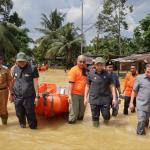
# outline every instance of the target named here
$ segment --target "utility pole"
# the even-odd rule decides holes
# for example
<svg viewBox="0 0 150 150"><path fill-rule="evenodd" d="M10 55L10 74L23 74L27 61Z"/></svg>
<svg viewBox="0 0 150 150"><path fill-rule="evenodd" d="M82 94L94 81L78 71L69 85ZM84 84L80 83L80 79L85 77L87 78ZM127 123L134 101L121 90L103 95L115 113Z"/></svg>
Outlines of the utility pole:
<svg viewBox="0 0 150 150"><path fill-rule="evenodd" d="M96 47L96 53L98 53L98 52L99 48L98 50L99 42L99 37L100 31L101 30L97 29L97 34Z"/></svg>
<svg viewBox="0 0 150 150"><path fill-rule="evenodd" d="M83 0L81 0L82 6L82 10L81 23L81 55L83 52L83 40L84 42L83 37L84 39L83 32Z"/></svg>
<svg viewBox="0 0 150 150"><path fill-rule="evenodd" d="M122 55L121 46L121 35L120 31L121 33L120 28L121 28L120 25L120 16L121 18L120 13L121 2L119 0L119 10L118 14L119 12L118 17L119 15L118 19L119 17L118 24L118 36L119 50L119 55L121 56Z"/></svg>

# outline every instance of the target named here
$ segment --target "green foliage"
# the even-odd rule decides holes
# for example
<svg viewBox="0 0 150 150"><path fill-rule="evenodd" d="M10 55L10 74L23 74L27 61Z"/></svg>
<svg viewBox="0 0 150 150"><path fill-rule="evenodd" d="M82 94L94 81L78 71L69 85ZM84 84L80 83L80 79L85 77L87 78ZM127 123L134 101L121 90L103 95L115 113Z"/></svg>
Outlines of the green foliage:
<svg viewBox="0 0 150 150"><path fill-rule="evenodd" d="M123 29L127 30L128 29L128 25L125 20L125 18L127 14L127 10L129 10L129 12L131 12L133 11L133 7L126 4L127 0L104 0L103 8L102 12L98 15L97 22L96 26L97 26L98 31L104 35L105 43L106 45L107 43L107 48L109 52L109 53L107 52L106 54L112 53L117 54L122 55L124 54L123 49L125 47L120 47L124 44L121 43L123 38L122 36L121 38L121 30ZM112 43L113 45L113 47L111 45ZM112 47L113 49L113 51L112 52ZM115 43L113 42L114 40L115 42Z"/></svg>
<svg viewBox="0 0 150 150"><path fill-rule="evenodd" d="M148 14L145 18L140 21L138 26L134 29L134 37L133 41L134 39L134 44L136 45L137 51L141 52L145 52L150 51L150 14Z"/></svg>
<svg viewBox="0 0 150 150"><path fill-rule="evenodd" d="M17 12L14 12L13 14L9 16L8 21L9 22L16 25L18 27L19 27L25 24L25 21L21 18L19 16Z"/></svg>
<svg viewBox="0 0 150 150"><path fill-rule="evenodd" d="M25 24L25 21L21 18L19 16L17 12L14 12L11 16L10 13L13 7L13 3L12 0L0 0L0 16L2 19L0 23L0 55L4 55L5 58L7 63L11 63L11 62L14 58L17 52L22 51L23 51L31 55L32 55L32 53L30 49L28 47L29 42L33 42L33 40L32 39L28 37L28 34L29 30L25 28L21 28L21 26Z"/></svg>
<svg viewBox="0 0 150 150"><path fill-rule="evenodd" d="M73 64L72 59L72 58L77 57L77 56L80 52L79 51L80 47L81 39L77 33L73 23L67 23L67 24L63 26L59 31L58 29L57 36L57 37L50 46L50 49L48 49L47 53L46 53L48 57L53 56L53 57L60 56L60 55L65 57L67 65L68 64Z"/></svg>
<svg viewBox="0 0 150 150"><path fill-rule="evenodd" d="M12 0L0 0L0 16L2 16L3 21L7 21L9 17L10 12L13 7L13 3Z"/></svg>
<svg viewBox="0 0 150 150"><path fill-rule="evenodd" d="M11 57L15 55L19 49L19 43L17 39L16 38L13 33L15 32L19 33L21 31L17 29L19 28L12 27L14 26L11 24L5 23L1 23L0 26L0 54L5 56L6 60L8 61Z"/></svg>
<svg viewBox="0 0 150 150"><path fill-rule="evenodd" d="M43 60L44 58L49 59L54 59L58 56L64 57L66 61L67 64L73 63L72 61L73 59L72 58L76 57L79 53L80 45L81 41L80 37L77 32L77 29L75 28L73 23L67 23L67 24L63 26L62 24L64 20L65 14L63 14L57 11L57 9L52 12L51 13L48 18L45 14L42 14L42 18L41 25L44 27L36 29L44 34L41 38L40 38L37 40L38 46L34 52L35 56L39 57L38 58L38 60Z"/></svg>
<svg viewBox="0 0 150 150"><path fill-rule="evenodd" d="M103 32L107 35L114 37L116 37L118 36L121 29L122 28L127 30L128 28L128 26L125 20L125 16L127 15L127 9L131 11L129 12L132 12L132 8L134 7L126 5L126 1L120 0L104 0L103 8L102 12L98 15L97 22L97 29Z"/></svg>
<svg viewBox="0 0 150 150"><path fill-rule="evenodd" d="M107 59L109 59L109 57L119 56L120 55L119 50L118 43L117 39L113 38L103 37L105 38L95 38L92 40L90 45L86 47L86 52L90 52L95 55L101 55L105 57ZM136 52L136 47L134 41L133 43L133 39L127 38L121 38L122 55L126 56L135 52Z"/></svg>

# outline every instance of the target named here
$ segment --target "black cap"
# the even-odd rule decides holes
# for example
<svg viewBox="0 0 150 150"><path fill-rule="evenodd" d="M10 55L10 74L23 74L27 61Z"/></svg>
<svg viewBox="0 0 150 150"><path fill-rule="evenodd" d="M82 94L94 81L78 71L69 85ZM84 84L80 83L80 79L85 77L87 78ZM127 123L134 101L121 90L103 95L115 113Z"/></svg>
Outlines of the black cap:
<svg viewBox="0 0 150 150"><path fill-rule="evenodd" d="M106 66L113 65L114 65L112 61L110 60L106 62Z"/></svg>

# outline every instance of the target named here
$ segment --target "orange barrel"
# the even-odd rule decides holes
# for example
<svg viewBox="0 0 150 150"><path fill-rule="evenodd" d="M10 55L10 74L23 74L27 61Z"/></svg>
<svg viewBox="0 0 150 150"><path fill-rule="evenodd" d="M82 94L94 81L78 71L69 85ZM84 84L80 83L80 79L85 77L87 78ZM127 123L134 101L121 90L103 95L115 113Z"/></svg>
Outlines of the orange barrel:
<svg viewBox="0 0 150 150"><path fill-rule="evenodd" d="M44 116L48 118L52 116L53 116L52 108L52 104L50 96L47 96L44 103Z"/></svg>
<svg viewBox="0 0 150 150"><path fill-rule="evenodd" d="M47 84L45 83L41 84L40 85L38 91L40 93L41 93L45 92L47 88Z"/></svg>
<svg viewBox="0 0 150 150"><path fill-rule="evenodd" d="M44 115L44 101L43 97L40 97L39 101L38 99L38 104L36 105L35 110L38 115Z"/></svg>
<svg viewBox="0 0 150 150"><path fill-rule="evenodd" d="M68 96L60 94L59 95L59 96L61 100L61 112L64 113L69 111L69 105L68 100Z"/></svg>
<svg viewBox="0 0 150 150"><path fill-rule="evenodd" d="M52 116L66 112L68 112L69 105L68 102L68 97L64 95L54 94L52 94L46 97L46 105L44 107L44 113L45 117L52 117Z"/></svg>
<svg viewBox="0 0 150 150"><path fill-rule="evenodd" d="M55 89L57 89L56 84L48 84L46 85L47 87L47 92L52 93L56 93L57 90Z"/></svg>
<svg viewBox="0 0 150 150"><path fill-rule="evenodd" d="M52 95L47 96L46 100L46 104L44 108L44 113L45 117L51 117L57 114L60 114L61 112L61 101L59 96L55 94L50 94Z"/></svg>

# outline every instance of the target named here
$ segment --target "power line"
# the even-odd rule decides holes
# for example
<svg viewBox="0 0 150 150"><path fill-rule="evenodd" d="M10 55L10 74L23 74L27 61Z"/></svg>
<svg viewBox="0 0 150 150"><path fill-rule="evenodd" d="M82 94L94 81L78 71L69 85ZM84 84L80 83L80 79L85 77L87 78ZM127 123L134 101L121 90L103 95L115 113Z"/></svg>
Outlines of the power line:
<svg viewBox="0 0 150 150"><path fill-rule="evenodd" d="M99 4L97 8L96 8L94 13L95 13L99 10L100 6ZM93 14L89 16L86 20L89 20L92 16ZM99 0L98 3L101 3L101 0Z"/></svg>

